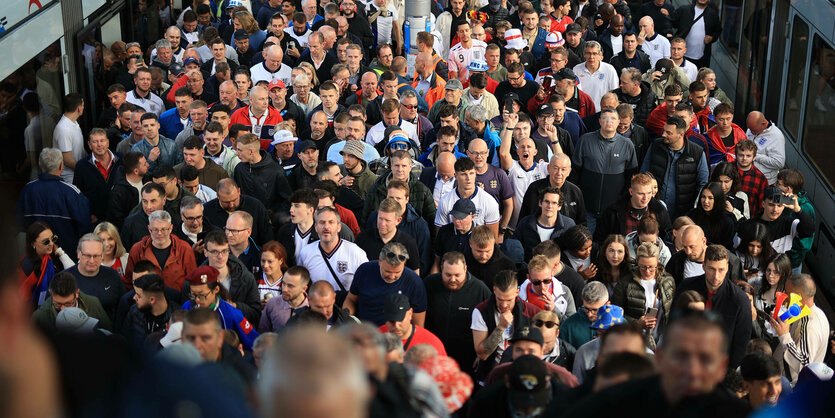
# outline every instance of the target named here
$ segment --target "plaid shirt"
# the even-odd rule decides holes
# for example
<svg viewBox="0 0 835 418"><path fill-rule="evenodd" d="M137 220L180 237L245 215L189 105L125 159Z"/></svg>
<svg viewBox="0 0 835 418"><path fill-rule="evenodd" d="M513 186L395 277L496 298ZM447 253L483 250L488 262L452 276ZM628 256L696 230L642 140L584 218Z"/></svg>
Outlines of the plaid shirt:
<svg viewBox="0 0 835 418"><path fill-rule="evenodd" d="M745 171L739 170L741 190L748 195L751 217L754 218L762 209L764 191L768 186L768 182L766 178L759 169L752 165L751 169Z"/></svg>

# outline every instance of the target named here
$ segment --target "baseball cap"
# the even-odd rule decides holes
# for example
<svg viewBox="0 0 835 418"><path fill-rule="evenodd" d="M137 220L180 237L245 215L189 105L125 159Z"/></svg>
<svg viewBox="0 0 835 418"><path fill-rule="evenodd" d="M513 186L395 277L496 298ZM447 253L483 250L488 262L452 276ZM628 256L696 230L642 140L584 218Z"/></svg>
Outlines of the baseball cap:
<svg viewBox="0 0 835 418"><path fill-rule="evenodd" d="M544 338L541 333L539 329L535 327L527 327L521 327L515 331L510 341L512 343L519 341L531 341L541 345L545 344L544 343Z"/></svg>
<svg viewBox="0 0 835 418"><path fill-rule="evenodd" d="M405 144L405 148L399 145L397 149L407 149L411 147L411 142L409 138L405 132L399 130L394 132L389 136L389 140L387 143L386 148L391 148L395 144Z"/></svg>
<svg viewBox="0 0 835 418"><path fill-rule="evenodd" d="M200 62L194 58L188 57L190 58L186 58L183 62L183 67L185 67L189 65L190 64L195 64L199 66L200 64Z"/></svg>
<svg viewBox="0 0 835 418"><path fill-rule="evenodd" d="M467 67L469 71L485 72L489 70L489 67L485 60L477 59L473 59Z"/></svg>
<svg viewBox="0 0 835 418"><path fill-rule="evenodd" d="M507 106L509 101L513 101L517 102L520 106L520 107L524 107L523 106L520 96L515 92L510 92L506 94L505 94L503 98L503 102L505 106Z"/></svg>
<svg viewBox="0 0 835 418"><path fill-rule="evenodd" d="M285 130L277 130L274 135L274 139L271 143L271 145L275 145L287 142L296 141L299 139L293 136L292 132Z"/></svg>
<svg viewBox="0 0 835 418"><path fill-rule="evenodd" d="M403 320L408 310L411 308L409 300L406 295L399 293L394 293L387 296L384 305L384 320L388 322L399 322Z"/></svg>
<svg viewBox="0 0 835 418"><path fill-rule="evenodd" d="M343 149L340 152L341 155L351 155L359 159L364 159L364 146L361 141L355 140L345 140Z"/></svg>
<svg viewBox="0 0 835 418"><path fill-rule="evenodd" d="M310 140L305 140L300 143L299 147L298 152L301 153L309 149L318 149L314 141Z"/></svg>
<svg viewBox="0 0 835 418"><path fill-rule="evenodd" d="M455 78L446 82L445 90L456 90L461 91L463 90L463 86L461 82L461 81L456 78Z"/></svg>
<svg viewBox="0 0 835 418"><path fill-rule="evenodd" d="M508 377L508 381L509 385L508 392L510 402L516 409L536 407L543 407L548 404L550 387L548 379L548 372L544 361L532 355L525 355L516 359L509 368Z"/></svg>
<svg viewBox="0 0 835 418"><path fill-rule="evenodd" d="M670 59L662 58L657 61L655 67L655 71L659 71L662 73L661 80L666 81L669 77L673 69L673 63Z"/></svg>
<svg viewBox="0 0 835 418"><path fill-rule="evenodd" d="M547 114L554 115L555 111L553 107L550 103L544 103L537 108L537 110L536 114L538 115Z"/></svg>
<svg viewBox="0 0 835 418"><path fill-rule="evenodd" d="M268 90L271 90L275 88L286 88L285 84L282 80L278 79L271 81L268 86Z"/></svg>
<svg viewBox="0 0 835 418"><path fill-rule="evenodd" d="M578 79L577 78L574 72L570 68L564 67L558 71L554 74L553 75L554 79L558 81L566 79L570 79L575 81Z"/></svg>
<svg viewBox="0 0 835 418"><path fill-rule="evenodd" d="M620 324L625 322L623 310L620 306L609 304L599 307L596 321L589 328L600 330L605 330L610 328L615 325Z"/></svg>
<svg viewBox="0 0 835 418"><path fill-rule="evenodd" d="M197 6L196 13L198 14L202 14L211 13L211 8L206 4L200 4Z"/></svg>
<svg viewBox="0 0 835 418"><path fill-rule="evenodd" d="M172 74L179 77L180 76L184 75L184 71L183 66L177 63L173 63L168 67L169 74Z"/></svg>
<svg viewBox="0 0 835 418"><path fill-rule="evenodd" d="M547 48L555 48L560 46L564 44L564 40L562 36L559 32L550 32L546 37L544 46Z"/></svg>
<svg viewBox="0 0 835 418"><path fill-rule="evenodd" d="M183 327L183 322L177 322L170 325L168 330L164 336L160 340L160 344L165 348L177 344L181 344L181 335Z"/></svg>
<svg viewBox="0 0 835 418"><path fill-rule="evenodd" d="M190 285L199 285L217 282L219 274L219 272L216 268L206 265L205 266L201 266L194 270L193 270L187 275L186 280Z"/></svg>
<svg viewBox="0 0 835 418"><path fill-rule="evenodd" d="M802 369L799 373L797 380L798 385L805 382L825 382L831 380L833 376L833 370L824 363L818 362L813 362Z"/></svg>
<svg viewBox="0 0 835 418"><path fill-rule="evenodd" d="M61 332L76 334L91 334L100 320L88 316L88 314L81 309L76 307L72 307L70 308L66 308L59 312L56 319L56 329Z"/></svg>
<svg viewBox="0 0 835 418"><path fill-rule="evenodd" d="M249 38L249 34L243 29L239 29L234 32L234 39L236 40L245 39Z"/></svg>
<svg viewBox="0 0 835 418"><path fill-rule="evenodd" d="M457 201L456 201L450 213L455 219L461 220L467 217L476 213L476 209L474 204L471 199L467 198L461 198Z"/></svg>
<svg viewBox="0 0 835 418"><path fill-rule="evenodd" d="M490 8L494 10L498 10L501 6L501 0L489 0L489 4Z"/></svg>
<svg viewBox="0 0 835 418"><path fill-rule="evenodd" d="M242 1L238 0L230 0L226 8L228 9L243 5Z"/></svg>
<svg viewBox="0 0 835 418"><path fill-rule="evenodd" d="M582 33L582 28L579 24L575 23L570 23L572 24L567 25L564 33Z"/></svg>

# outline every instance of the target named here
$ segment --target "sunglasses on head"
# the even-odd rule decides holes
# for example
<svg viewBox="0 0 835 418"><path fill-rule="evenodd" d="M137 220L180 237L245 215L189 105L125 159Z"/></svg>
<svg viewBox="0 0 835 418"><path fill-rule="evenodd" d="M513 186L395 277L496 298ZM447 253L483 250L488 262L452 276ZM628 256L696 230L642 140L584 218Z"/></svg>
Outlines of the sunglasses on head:
<svg viewBox="0 0 835 418"><path fill-rule="evenodd" d="M542 327L543 325L547 328L553 328L558 325L555 321L551 321L535 320L533 324L537 327Z"/></svg>
<svg viewBox="0 0 835 418"><path fill-rule="evenodd" d="M42 245L48 245L51 243L58 243L58 239L59 239L58 235L53 235L52 238L46 239L42 241L41 242Z"/></svg>
<svg viewBox="0 0 835 418"><path fill-rule="evenodd" d="M409 145L403 142L394 142L396 143L392 143L389 147L390 149L395 151L398 150L407 150Z"/></svg>
<svg viewBox="0 0 835 418"><path fill-rule="evenodd" d="M385 254L387 259L396 259L400 261L400 262L404 262L407 260L407 256L403 254L397 254L393 252L388 252Z"/></svg>
<svg viewBox="0 0 835 418"><path fill-rule="evenodd" d="M534 286L538 286L543 284L548 285L549 285L552 283L552 279L547 279L543 280L532 280L531 282Z"/></svg>

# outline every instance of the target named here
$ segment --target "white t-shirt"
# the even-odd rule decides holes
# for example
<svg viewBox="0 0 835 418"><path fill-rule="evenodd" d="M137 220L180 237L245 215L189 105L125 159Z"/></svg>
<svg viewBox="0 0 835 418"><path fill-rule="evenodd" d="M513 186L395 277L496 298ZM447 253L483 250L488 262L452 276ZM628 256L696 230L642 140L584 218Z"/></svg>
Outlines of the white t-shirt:
<svg viewBox="0 0 835 418"><path fill-rule="evenodd" d="M525 193L532 182L548 177L548 162L541 160L532 166L530 170L525 170L518 161L514 161L508 172L508 177L514 189L514 201L513 214L509 225L516 225L518 221L518 217L522 204Z"/></svg>
<svg viewBox="0 0 835 418"><path fill-rule="evenodd" d="M684 269L684 275L683 279L699 276L704 274L703 264L693 262L686 259Z"/></svg>
<svg viewBox="0 0 835 418"><path fill-rule="evenodd" d="M622 48L623 36L618 36L610 35L610 39L614 56L618 54L622 51Z"/></svg>
<svg viewBox="0 0 835 418"><path fill-rule="evenodd" d="M304 246L310 243L310 238L312 237L313 225L307 233L303 235L299 229L297 225L294 232L294 241L295 247L294 254L294 258L298 259L300 253Z"/></svg>
<svg viewBox="0 0 835 418"><path fill-rule="evenodd" d="M540 242L550 240L550 238L556 226L548 227L543 226L537 222L537 232L540 239Z"/></svg>
<svg viewBox="0 0 835 418"><path fill-rule="evenodd" d="M147 112L151 112L159 116L165 111L165 107L160 97L150 91L146 98L138 97L135 90L132 90L126 93L126 101L136 106L143 108Z"/></svg>
<svg viewBox="0 0 835 418"><path fill-rule="evenodd" d="M283 30L294 39L295 39L298 45L298 49L301 51L303 49L308 48L308 43L309 37L312 32L309 28L301 35L296 34L293 28L292 24Z"/></svg>
<svg viewBox="0 0 835 418"><path fill-rule="evenodd" d="M382 121L381 121L370 128L366 136L366 142L371 145L375 146L384 139L386 127ZM416 126L411 122L401 119L399 127L405 132L406 132L409 138L417 144L419 144Z"/></svg>
<svg viewBox="0 0 835 418"><path fill-rule="evenodd" d="M469 197L474 203L476 210L473 220L475 226L495 224L499 222L501 216L498 202L490 195L480 187L476 187L475 192ZM437 209L435 221L435 225L440 227L452 222L451 214L452 208L457 200L461 198L456 188L442 197Z"/></svg>
<svg viewBox="0 0 835 418"><path fill-rule="evenodd" d="M487 46L485 42L473 38L471 47L468 49L463 47L460 42L450 48L448 59L449 67L450 71L455 71L459 80L463 83L469 80L469 71L467 68L473 59L479 59L483 60L485 55Z"/></svg>
<svg viewBox="0 0 835 418"><path fill-rule="evenodd" d="M480 310L478 309L473 309L471 325L471 330L487 332L488 330L486 323ZM496 352L499 359L504 352L510 345L510 340L513 335L513 326L512 323L502 332L502 341L498 346ZM495 324L499 323L500 314L496 310L495 317Z"/></svg>
<svg viewBox="0 0 835 418"><path fill-rule="evenodd" d="M377 44L392 44L392 34L393 22L397 22L399 20L398 11L392 3L388 2L385 7L386 10L379 15L372 26L376 25L377 33ZM367 8L367 14L369 17L374 14L375 14L378 9L376 5L372 5L374 12Z"/></svg>
<svg viewBox="0 0 835 418"><path fill-rule="evenodd" d="M619 87L619 76L613 66L605 62L601 62L598 70L593 73L590 72L583 62L575 66L573 70L579 81L578 87L584 92L590 96L595 105L595 112L600 112L600 99L607 93ZM669 56L669 46L667 55Z"/></svg>
<svg viewBox="0 0 835 418"><path fill-rule="evenodd" d="M275 80L280 80L285 83L286 87L292 85L290 81L292 69L288 66L282 63L276 71L271 71L267 69L264 62L255 65L250 68L251 78L254 85L262 80L266 80L267 82L271 82Z"/></svg>
<svg viewBox="0 0 835 418"><path fill-rule="evenodd" d="M692 26L685 39L687 50L685 56L692 59L698 59L703 58L705 46L704 39L706 35L705 26L705 18L698 18L706 11L695 6L695 9L694 19L698 19Z"/></svg>
<svg viewBox="0 0 835 418"><path fill-rule="evenodd" d="M658 60L662 58L670 58L670 42L663 36L656 33L653 39L645 39L641 47L645 53L649 56L651 65L653 68ZM689 42L688 44L688 52L689 50Z"/></svg>
<svg viewBox="0 0 835 418"><path fill-rule="evenodd" d="M339 292L343 286L346 291L350 288L356 269L362 264L368 261L366 252L353 243L341 239L335 249L329 254L327 263L323 258L319 248L318 240L304 246L296 260L298 265L303 266L308 269L312 282L326 280ZM328 267L328 262L341 283L342 287L336 282Z"/></svg>
<svg viewBox="0 0 835 418"><path fill-rule="evenodd" d="M698 73L698 69L694 63L685 58L684 57L682 65L678 67L683 71L690 81L695 81Z"/></svg>
<svg viewBox="0 0 835 418"><path fill-rule="evenodd" d="M78 162L82 160L85 156L83 135L81 130L79 124L62 115L54 130L53 137L54 147L63 152L71 152L72 157ZM73 184L74 170L65 165L61 175L62 179L69 184Z"/></svg>

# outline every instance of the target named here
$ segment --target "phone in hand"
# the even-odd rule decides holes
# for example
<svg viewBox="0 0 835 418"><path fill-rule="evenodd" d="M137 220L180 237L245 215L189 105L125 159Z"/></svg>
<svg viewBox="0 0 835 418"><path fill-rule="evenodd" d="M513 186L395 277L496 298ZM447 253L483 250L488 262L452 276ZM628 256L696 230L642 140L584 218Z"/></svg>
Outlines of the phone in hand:
<svg viewBox="0 0 835 418"><path fill-rule="evenodd" d="M794 202L793 198L787 195L780 193L781 194L777 194L773 195L771 199L773 204L780 204L788 206L793 206Z"/></svg>
<svg viewBox="0 0 835 418"><path fill-rule="evenodd" d="M658 308L651 307L646 310L645 316L648 318L657 318L659 310L658 309Z"/></svg>

